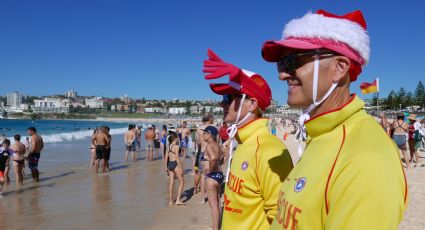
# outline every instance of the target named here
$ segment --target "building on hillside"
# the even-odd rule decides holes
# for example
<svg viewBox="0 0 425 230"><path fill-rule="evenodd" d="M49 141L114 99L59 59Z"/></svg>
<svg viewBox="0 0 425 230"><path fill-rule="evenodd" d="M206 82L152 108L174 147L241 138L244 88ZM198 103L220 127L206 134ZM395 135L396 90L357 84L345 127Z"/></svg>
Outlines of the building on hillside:
<svg viewBox="0 0 425 230"><path fill-rule="evenodd" d="M22 105L24 95L22 93L18 92L14 92L12 93L8 93L7 96L7 106L8 106L12 109L20 109L21 103Z"/></svg>
<svg viewBox="0 0 425 230"><path fill-rule="evenodd" d="M149 108L145 108L144 111L146 113L150 113L163 114L167 113L167 109L166 108L156 107L147 107Z"/></svg>
<svg viewBox="0 0 425 230"><path fill-rule="evenodd" d="M43 98L45 99L38 100L34 100L34 105L32 108L33 112L48 113L68 113L69 109L70 103L68 99L50 98Z"/></svg>
<svg viewBox="0 0 425 230"><path fill-rule="evenodd" d="M100 109L98 108L103 108L103 99L100 97L93 97L95 98L91 98L85 99L85 103L86 107L91 108L95 108Z"/></svg>
<svg viewBox="0 0 425 230"><path fill-rule="evenodd" d="M176 115L181 114L185 114L187 110L185 109L187 108L181 107L172 107L168 109L168 113L170 114L174 114Z"/></svg>
<svg viewBox="0 0 425 230"><path fill-rule="evenodd" d="M71 98L74 99L78 97L76 96L78 96L76 91L72 90L71 91L65 92L64 96L67 98Z"/></svg>
<svg viewBox="0 0 425 230"><path fill-rule="evenodd" d="M127 103L131 103L131 98L126 95L128 94L126 94L120 98L123 102Z"/></svg>

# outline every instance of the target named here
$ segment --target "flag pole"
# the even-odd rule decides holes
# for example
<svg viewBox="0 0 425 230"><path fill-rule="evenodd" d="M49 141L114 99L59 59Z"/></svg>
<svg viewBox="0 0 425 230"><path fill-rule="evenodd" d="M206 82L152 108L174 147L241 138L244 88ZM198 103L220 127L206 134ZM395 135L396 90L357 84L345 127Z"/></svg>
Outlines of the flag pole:
<svg viewBox="0 0 425 230"><path fill-rule="evenodd" d="M379 78L377 78L377 90L376 94L377 98L377 115L379 118L379 110L380 112L379 107Z"/></svg>

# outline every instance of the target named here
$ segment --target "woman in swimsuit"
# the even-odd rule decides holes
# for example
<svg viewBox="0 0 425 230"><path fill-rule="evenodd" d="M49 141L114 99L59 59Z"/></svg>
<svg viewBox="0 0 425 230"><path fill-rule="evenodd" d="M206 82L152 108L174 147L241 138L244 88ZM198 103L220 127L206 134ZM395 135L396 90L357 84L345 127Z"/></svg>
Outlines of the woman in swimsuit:
<svg viewBox="0 0 425 230"><path fill-rule="evenodd" d="M218 130L213 126L209 126L204 130L203 137L204 141L207 143L204 154L207 159L209 166L207 171L205 171L205 189L207 193L208 201L209 205L211 209L212 223L212 229L216 230L220 229L220 191L220 187L224 180L224 176L221 170L221 166L223 157L223 154L219 145L216 140L217 140Z"/></svg>
<svg viewBox="0 0 425 230"><path fill-rule="evenodd" d="M12 157L13 163L14 172L16 177L16 183L19 190L22 187L23 183L23 169L25 161L24 156L25 151L26 153L26 146L22 143L20 141L21 138L19 134L18 134L14 136L15 142L11 147L13 153Z"/></svg>
<svg viewBox="0 0 425 230"><path fill-rule="evenodd" d="M93 168L95 166L96 158L96 147L92 141L90 148L90 163L89 163L91 168ZM98 132L98 128L95 128L93 132L92 139L94 135Z"/></svg>
<svg viewBox="0 0 425 230"><path fill-rule="evenodd" d="M173 193L174 179L175 175L176 175L179 181L179 185L177 197L176 201L176 205L186 205L180 199L181 195L183 191L184 181L183 174L182 165L179 158L179 154L178 137L176 133L172 132L170 132L169 141L170 144L165 156L166 161L165 162L169 177L169 205L171 206L173 203Z"/></svg>
<svg viewBox="0 0 425 230"><path fill-rule="evenodd" d="M403 113L399 113L396 120L395 118L391 126L391 131L393 134L393 139L396 144L401 151L403 155L404 161L406 165L406 168L409 168L409 165L410 161L407 154L407 140L408 128L408 124L404 122L404 115Z"/></svg>

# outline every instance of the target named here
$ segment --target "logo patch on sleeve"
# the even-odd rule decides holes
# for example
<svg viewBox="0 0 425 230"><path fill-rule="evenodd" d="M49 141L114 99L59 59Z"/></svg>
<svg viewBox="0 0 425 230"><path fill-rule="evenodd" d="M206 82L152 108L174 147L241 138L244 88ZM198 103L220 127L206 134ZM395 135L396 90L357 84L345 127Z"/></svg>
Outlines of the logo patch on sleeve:
<svg viewBox="0 0 425 230"><path fill-rule="evenodd" d="M249 166L248 161L244 161L241 166L241 168L244 172Z"/></svg>
<svg viewBox="0 0 425 230"><path fill-rule="evenodd" d="M295 192L299 192L305 187L306 183L306 178L304 177L302 177L298 179L295 184L294 189Z"/></svg>

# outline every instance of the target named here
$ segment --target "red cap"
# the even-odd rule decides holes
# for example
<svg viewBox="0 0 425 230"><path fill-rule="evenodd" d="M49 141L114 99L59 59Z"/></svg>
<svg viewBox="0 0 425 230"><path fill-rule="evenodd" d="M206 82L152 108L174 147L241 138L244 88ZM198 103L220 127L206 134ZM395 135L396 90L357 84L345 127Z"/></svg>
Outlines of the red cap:
<svg viewBox="0 0 425 230"><path fill-rule="evenodd" d="M369 37L366 30L366 23L361 11L355 11L342 16L335 15L319 9L316 13L307 13L304 17L290 21L284 28L282 40L276 41L266 41L262 49L262 55L265 60L271 62L276 62L287 53L294 49L302 49L307 50L323 48L332 50L353 60L352 64L349 71L351 81L355 81L360 73L363 65L367 64L370 54Z"/></svg>
<svg viewBox="0 0 425 230"><path fill-rule="evenodd" d="M221 59L210 49L208 49L208 55L209 59L204 61L204 65L203 72L206 73L205 78L208 80L220 78L226 75L229 75L229 83L210 83L210 87L212 91L219 95L230 94L245 94L250 97L257 99L260 108L264 111L271 103L272 96L270 88L265 79L261 75L245 70L239 68L229 63L225 62Z"/></svg>

